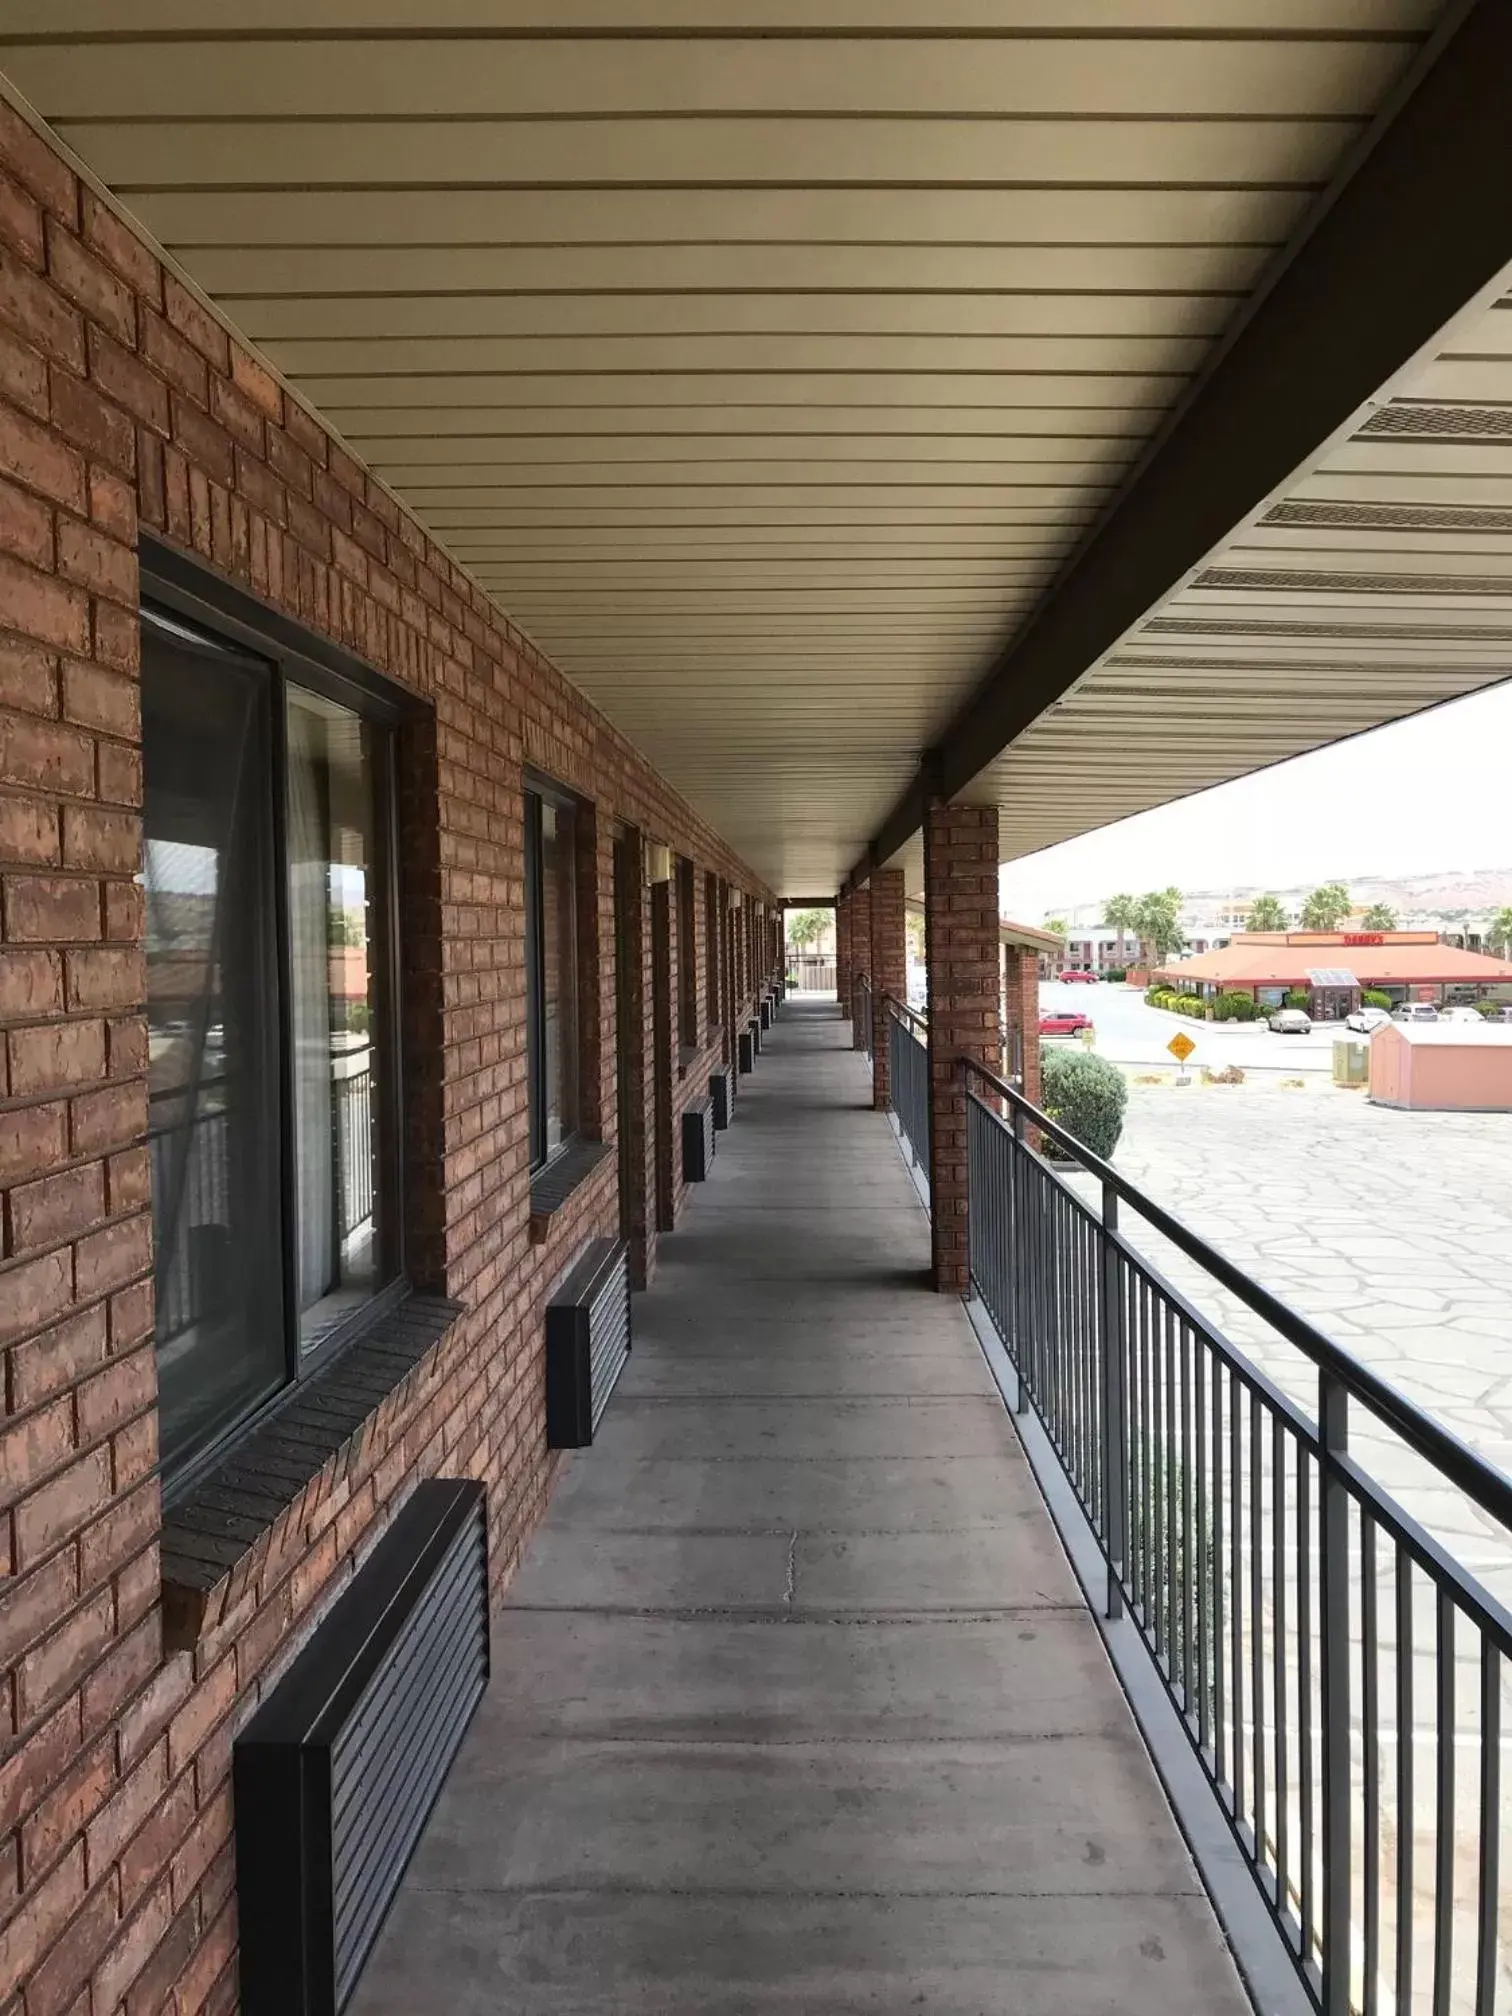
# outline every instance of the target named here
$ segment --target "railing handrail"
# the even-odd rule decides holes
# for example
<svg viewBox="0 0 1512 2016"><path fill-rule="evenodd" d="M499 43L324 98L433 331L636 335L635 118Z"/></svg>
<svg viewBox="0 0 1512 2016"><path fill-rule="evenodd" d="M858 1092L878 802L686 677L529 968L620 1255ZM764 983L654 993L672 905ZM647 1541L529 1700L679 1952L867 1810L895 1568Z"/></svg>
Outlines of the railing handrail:
<svg viewBox="0 0 1512 2016"><path fill-rule="evenodd" d="M1437 1465L1456 1486L1492 1517L1512 1530L1512 1479L1320 1330L1296 1310L1254 1280L1034 1104L1018 1088L973 1058L960 1058L965 1077L978 1077L1025 1119L1064 1149L1080 1166L1139 1213L1140 1217L1214 1278L1400 1436L1406 1445ZM1002 1120L981 1102L992 1118Z"/></svg>
<svg viewBox="0 0 1512 2016"><path fill-rule="evenodd" d="M907 1003L890 994L883 994L882 999L884 1004L899 1020L905 1020L918 1031L922 1031L927 1039L928 1027L927 1017L915 1010Z"/></svg>

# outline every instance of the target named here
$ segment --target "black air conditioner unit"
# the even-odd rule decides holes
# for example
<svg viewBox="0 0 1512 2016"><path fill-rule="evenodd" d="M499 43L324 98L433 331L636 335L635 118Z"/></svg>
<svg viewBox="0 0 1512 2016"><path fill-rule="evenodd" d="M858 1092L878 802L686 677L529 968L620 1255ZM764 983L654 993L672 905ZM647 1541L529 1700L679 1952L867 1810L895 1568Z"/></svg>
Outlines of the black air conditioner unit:
<svg viewBox="0 0 1512 2016"><path fill-rule="evenodd" d="M721 1068L710 1073L708 1084L715 1130L724 1130L730 1126L732 1117L732 1080L728 1068Z"/></svg>
<svg viewBox="0 0 1512 2016"><path fill-rule="evenodd" d="M590 1243L547 1305L545 1318L547 1431L548 1445L559 1448L589 1446L631 1349L630 1285L627 1243L603 1238Z"/></svg>
<svg viewBox="0 0 1512 2016"><path fill-rule="evenodd" d="M241 2008L245 2016L338 2016L355 1985L489 1676L487 1532L485 1488L474 1480L428 1480L418 1486L298 1657L235 1742L233 1758Z"/></svg>
<svg viewBox="0 0 1512 2016"><path fill-rule="evenodd" d="M749 1026L739 1032L737 1039L737 1060L739 1073L743 1075L752 1073L754 1066L755 1040L752 1028Z"/></svg>
<svg viewBox="0 0 1512 2016"><path fill-rule="evenodd" d="M715 1121L712 1097L707 1096L689 1103L682 1116L683 1175L688 1183L707 1180L715 1153Z"/></svg>
<svg viewBox="0 0 1512 2016"><path fill-rule="evenodd" d="M772 1021L772 1004L769 997L762 997L759 1008L759 1016L760 1028L765 1031L770 1029Z"/></svg>

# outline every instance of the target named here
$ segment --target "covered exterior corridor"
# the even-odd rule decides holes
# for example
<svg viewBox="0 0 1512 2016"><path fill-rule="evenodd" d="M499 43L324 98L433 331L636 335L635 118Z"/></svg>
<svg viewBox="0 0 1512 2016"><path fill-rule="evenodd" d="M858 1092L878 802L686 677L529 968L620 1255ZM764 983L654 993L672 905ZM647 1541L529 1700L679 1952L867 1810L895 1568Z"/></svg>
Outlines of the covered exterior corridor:
<svg viewBox="0 0 1512 2016"><path fill-rule="evenodd" d="M1043 1108L1035 934L999 917L1002 862L1512 676L1512 186L1506 172L1507 0L167 0L5 0L0 55L0 2016L321 2016L518 2007L1228 2011L1242 1975L1267 2010L1506 2016L1512 1911L1499 1827L1512 1613L1386 1488L1404 1460L1501 1546L1512 1484L1180 1225ZM1279 1392L1129 1233L1136 1218L1301 1353L1303 1400ZM834 906L836 1013L784 999L782 913ZM1235 1975L1110 1673L1116 1667L1222 1920ZM926 1000L909 998L910 916L922 913Z"/></svg>
<svg viewBox="0 0 1512 2016"><path fill-rule="evenodd" d="M786 1005L693 1215L666 1246L654 1286L637 1305L636 1345L599 1442L572 1457L496 1622L493 1680L374 1956L352 2016L491 2016L497 2011L933 2010L956 2016L1009 2006L1019 2016L1235 2016L1248 2002L973 1331L957 1302L930 1294L928 1226L887 1117L870 1109L869 1078L833 1005Z"/></svg>

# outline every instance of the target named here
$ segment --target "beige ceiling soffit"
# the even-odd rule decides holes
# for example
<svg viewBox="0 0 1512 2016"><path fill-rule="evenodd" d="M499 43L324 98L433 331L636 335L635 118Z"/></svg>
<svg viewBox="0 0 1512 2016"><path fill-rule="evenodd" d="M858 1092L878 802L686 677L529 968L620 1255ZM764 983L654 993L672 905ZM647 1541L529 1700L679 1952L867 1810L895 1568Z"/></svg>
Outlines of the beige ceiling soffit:
<svg viewBox="0 0 1512 2016"><path fill-rule="evenodd" d="M169 252L165 250L78 155L55 131L4 72L0 69L0 98L59 156L79 179L175 278L240 348L247 352L276 381L284 395L302 410L353 459L437 551L474 585L508 630L512 632L544 663L567 679L561 666L498 601L494 593L481 582L473 568L454 558L451 552L315 405L294 387L275 363L239 328ZM649 770L657 769L629 735L576 686L583 703L629 746ZM695 822L713 832L720 830L664 778L664 782ZM722 833L718 836L734 850L735 844Z"/></svg>

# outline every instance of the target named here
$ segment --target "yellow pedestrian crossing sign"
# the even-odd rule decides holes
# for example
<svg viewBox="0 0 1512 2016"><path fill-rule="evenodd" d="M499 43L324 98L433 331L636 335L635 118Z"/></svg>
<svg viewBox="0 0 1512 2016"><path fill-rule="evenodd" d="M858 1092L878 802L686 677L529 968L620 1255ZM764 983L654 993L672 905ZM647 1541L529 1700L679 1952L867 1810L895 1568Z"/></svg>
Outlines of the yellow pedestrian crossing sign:
<svg viewBox="0 0 1512 2016"><path fill-rule="evenodd" d="M1196 1047L1191 1037L1185 1031L1178 1031L1166 1046L1168 1050L1180 1063L1184 1064Z"/></svg>

